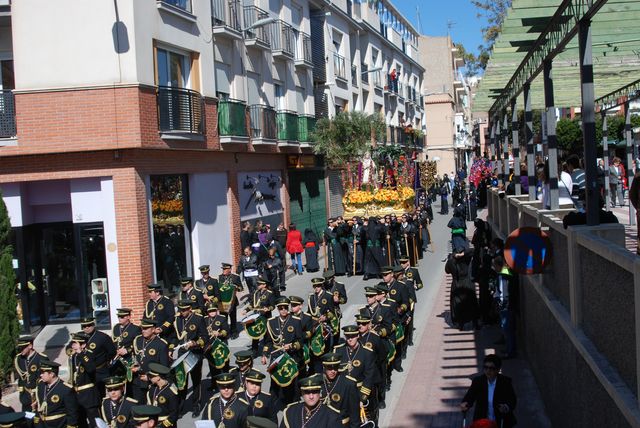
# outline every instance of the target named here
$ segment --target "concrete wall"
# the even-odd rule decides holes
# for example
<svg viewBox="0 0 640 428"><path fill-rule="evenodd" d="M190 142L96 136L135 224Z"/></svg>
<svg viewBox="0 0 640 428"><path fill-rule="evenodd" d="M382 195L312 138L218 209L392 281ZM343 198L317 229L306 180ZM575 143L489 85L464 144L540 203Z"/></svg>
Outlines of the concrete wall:
<svg viewBox="0 0 640 428"><path fill-rule="evenodd" d="M624 248L624 226L617 224L563 228L561 219L569 210L546 211L539 209L539 204L527 201L526 196L499 198L496 190L489 191L488 218L495 234L503 238L515 228L526 226L540 227L549 234L553 258L543 274L520 276L520 297L517 327L520 349L525 352L542 393L547 412L554 426L640 426L640 409L638 405L639 375L638 347L640 343L640 258Z"/></svg>

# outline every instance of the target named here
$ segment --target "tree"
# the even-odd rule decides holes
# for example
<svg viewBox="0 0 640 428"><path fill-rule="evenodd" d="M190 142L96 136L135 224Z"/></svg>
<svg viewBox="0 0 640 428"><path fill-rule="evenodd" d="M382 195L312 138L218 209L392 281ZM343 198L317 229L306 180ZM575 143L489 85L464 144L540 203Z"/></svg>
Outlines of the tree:
<svg viewBox="0 0 640 428"><path fill-rule="evenodd" d="M486 19L487 25L481 29L483 37L484 44L478 46L478 55L468 53L463 49L467 57L465 60L466 69L465 74L469 77L475 75L486 68L495 41L502 30L502 25L513 0L471 0L471 3L478 9L477 17Z"/></svg>
<svg viewBox="0 0 640 428"><path fill-rule="evenodd" d="M354 111L352 112L340 112L332 119L324 118L319 120L313 133L314 145L314 153L323 155L329 167L334 168L345 166L348 162L353 161L363 156L370 147L372 139L382 140L385 132L385 124L378 115L368 115L362 112Z"/></svg>
<svg viewBox="0 0 640 428"><path fill-rule="evenodd" d="M11 370L13 363L13 353L15 348L15 344L19 334L19 324L17 318L17 301L15 291L15 277L12 260L13 258L13 252L10 242L10 237L11 225L6 207L0 193L0 327L0 370L0 384L6 384L8 376Z"/></svg>
<svg viewBox="0 0 640 428"><path fill-rule="evenodd" d="M572 120L568 118L560 118L556 125L556 133L558 148L569 152L578 153L582 147L582 130L579 121L575 119Z"/></svg>

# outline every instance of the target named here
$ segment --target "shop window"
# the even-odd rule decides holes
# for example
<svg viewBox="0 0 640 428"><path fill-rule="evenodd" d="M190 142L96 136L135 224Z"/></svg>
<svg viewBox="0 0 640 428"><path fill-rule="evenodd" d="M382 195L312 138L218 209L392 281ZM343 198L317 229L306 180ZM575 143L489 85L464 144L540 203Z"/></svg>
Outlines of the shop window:
<svg viewBox="0 0 640 428"><path fill-rule="evenodd" d="M187 177L183 175L161 175L150 177L154 250L156 281L163 284L165 290L174 291L179 290L180 278L191 274L190 249L188 218L188 206Z"/></svg>

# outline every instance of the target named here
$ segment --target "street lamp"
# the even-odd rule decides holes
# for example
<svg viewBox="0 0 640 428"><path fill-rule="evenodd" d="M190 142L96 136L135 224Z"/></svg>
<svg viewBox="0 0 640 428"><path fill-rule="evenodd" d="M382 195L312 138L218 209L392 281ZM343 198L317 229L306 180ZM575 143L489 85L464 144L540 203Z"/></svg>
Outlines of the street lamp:
<svg viewBox="0 0 640 428"><path fill-rule="evenodd" d="M361 72L362 75L367 74L372 72L376 72L382 70L382 67L377 67L367 70Z"/></svg>
<svg viewBox="0 0 640 428"><path fill-rule="evenodd" d="M274 17L266 17L268 18L263 18L256 21L252 24L242 30L242 31L246 31L250 30L267 25L271 23L275 22L280 18Z"/></svg>

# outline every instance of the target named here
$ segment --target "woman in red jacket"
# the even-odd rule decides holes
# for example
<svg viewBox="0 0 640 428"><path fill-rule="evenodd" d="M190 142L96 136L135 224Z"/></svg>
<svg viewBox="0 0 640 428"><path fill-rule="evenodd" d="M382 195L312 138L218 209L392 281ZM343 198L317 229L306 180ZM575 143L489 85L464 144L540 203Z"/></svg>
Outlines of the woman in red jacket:
<svg viewBox="0 0 640 428"><path fill-rule="evenodd" d="M295 224L291 223L289 227L289 231L287 235L286 250L290 254L292 262L292 268L301 276L303 271L301 254L303 251L302 240L302 236L300 232L296 228Z"/></svg>

